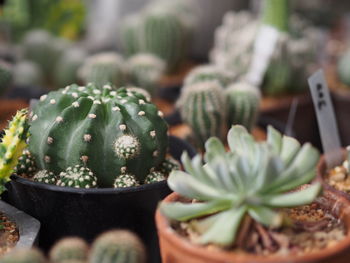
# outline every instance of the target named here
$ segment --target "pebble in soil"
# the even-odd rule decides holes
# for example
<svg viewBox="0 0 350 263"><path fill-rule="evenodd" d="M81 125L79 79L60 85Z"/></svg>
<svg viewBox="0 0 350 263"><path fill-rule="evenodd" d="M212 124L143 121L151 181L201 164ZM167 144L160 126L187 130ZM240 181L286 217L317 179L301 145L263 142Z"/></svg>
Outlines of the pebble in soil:
<svg viewBox="0 0 350 263"><path fill-rule="evenodd" d="M327 183L332 186L338 190L345 192L350 193L350 175L348 167L349 164L348 161L344 161L343 164L332 169L327 173L326 178L325 178Z"/></svg>

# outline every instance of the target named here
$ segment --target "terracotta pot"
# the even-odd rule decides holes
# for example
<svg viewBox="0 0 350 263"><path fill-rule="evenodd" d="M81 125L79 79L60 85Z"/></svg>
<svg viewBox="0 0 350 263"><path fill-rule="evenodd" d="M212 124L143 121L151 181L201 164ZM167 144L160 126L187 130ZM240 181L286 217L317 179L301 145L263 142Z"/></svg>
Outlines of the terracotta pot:
<svg viewBox="0 0 350 263"><path fill-rule="evenodd" d="M187 239L179 235L169 226L169 220L162 215L157 208L156 215L156 222L160 244L162 260L163 263L209 263L207 262L216 263L293 263L310 262L329 263L333 262L342 263L349 262L350 250L350 231L347 233L345 238L332 247L315 252L308 253L303 255L273 256L261 256L245 254L238 254L231 252L209 250L198 245L192 243ZM317 200L324 208L329 210L337 217L343 220L346 229L350 230L350 201L343 196L331 191L325 190L324 195ZM179 200L180 196L175 192L165 198L164 202L173 202Z"/></svg>

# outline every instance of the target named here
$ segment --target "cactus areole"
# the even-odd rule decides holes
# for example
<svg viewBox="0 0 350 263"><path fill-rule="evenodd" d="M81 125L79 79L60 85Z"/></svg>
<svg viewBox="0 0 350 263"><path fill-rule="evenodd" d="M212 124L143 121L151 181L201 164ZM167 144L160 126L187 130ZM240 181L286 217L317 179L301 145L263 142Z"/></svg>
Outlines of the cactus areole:
<svg viewBox="0 0 350 263"><path fill-rule="evenodd" d="M85 87L74 85L43 95L31 113L31 122L29 148L37 163L38 168L47 170L56 174L76 165L81 165L89 168L96 175L98 187L112 187L115 178L124 173L131 173L141 182L164 160L168 145L167 126L156 106L148 101L142 94L122 88L115 90L107 84L101 89L97 89L94 84L89 84Z"/></svg>

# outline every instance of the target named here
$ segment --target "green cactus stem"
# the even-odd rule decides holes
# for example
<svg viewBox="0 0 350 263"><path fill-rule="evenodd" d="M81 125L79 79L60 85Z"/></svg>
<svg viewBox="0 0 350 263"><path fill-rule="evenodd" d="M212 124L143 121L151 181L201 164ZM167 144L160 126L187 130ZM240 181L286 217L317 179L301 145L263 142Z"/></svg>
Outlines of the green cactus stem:
<svg viewBox="0 0 350 263"><path fill-rule="evenodd" d="M47 262L44 256L39 250L31 248L32 249L15 249L1 258L1 263L47 263Z"/></svg>
<svg viewBox="0 0 350 263"><path fill-rule="evenodd" d="M72 85L60 90L51 92L43 96L33 110L31 121L29 149L36 161L38 168L42 170L47 170L56 174L76 165L80 165L89 168L97 178L98 187L112 187L115 180L120 174L129 173L134 174L139 182L143 182L147 174L164 160L168 145L167 126L162 113L140 93L123 88L114 91L110 85L104 85L101 90L92 84L85 86Z"/></svg>
<svg viewBox="0 0 350 263"><path fill-rule="evenodd" d="M71 262L80 263L86 263L88 258L88 254L89 248L87 244L83 239L75 237L68 237L70 238L65 238L56 243L50 251L49 256L50 254L50 259L52 263L73 263Z"/></svg>
<svg viewBox="0 0 350 263"><path fill-rule="evenodd" d="M113 185L115 189L116 188L120 188L131 187L140 185L139 181L138 181L134 175L130 174L122 174L116 178Z"/></svg>
<svg viewBox="0 0 350 263"><path fill-rule="evenodd" d="M105 85L110 83L118 87L123 85L125 81L125 67L123 58L119 54L112 52L106 52L93 55L87 58L79 69L78 72L79 78L86 84L91 83L95 83L100 89Z"/></svg>
<svg viewBox="0 0 350 263"><path fill-rule="evenodd" d="M30 153L28 149L25 149L20 157L19 157L17 166L15 167L14 172L17 175L23 177L33 177L35 174L37 170L37 169L34 158L33 157Z"/></svg>
<svg viewBox="0 0 350 263"><path fill-rule="evenodd" d="M8 181L10 176L13 172L23 151L27 146L26 140L29 134L28 133L29 126L27 120L27 109L19 110L10 122L7 129L5 129L5 134L0 145L0 194L4 189L4 184Z"/></svg>
<svg viewBox="0 0 350 263"><path fill-rule="evenodd" d="M92 188L97 187L97 179L94 175L89 168L77 165L76 166L67 168L66 171L60 173L58 179L56 183L58 186L62 186L78 188Z"/></svg>
<svg viewBox="0 0 350 263"><path fill-rule="evenodd" d="M249 84L244 82L233 84L226 89L225 92L227 100L228 114L228 127L238 124L242 125L251 131L255 124L257 117L259 109L260 97L260 90L257 88Z"/></svg>
<svg viewBox="0 0 350 263"><path fill-rule="evenodd" d="M145 249L142 243L138 237L134 234L128 231L124 230L113 230L115 231L110 231L103 234L95 240L92 246L90 257L90 263L102 263L100 262L109 263L144 263L146 260Z"/></svg>
<svg viewBox="0 0 350 263"><path fill-rule="evenodd" d="M264 2L263 13L263 23L266 24L270 25L276 28L281 31L286 32L288 32L289 8L289 1L287 0L265 0Z"/></svg>
<svg viewBox="0 0 350 263"><path fill-rule="evenodd" d="M57 179L56 175L52 172L50 172L46 170L39 170L33 177L33 181L34 181L42 183L51 184L56 184L57 180Z"/></svg>
<svg viewBox="0 0 350 263"><path fill-rule="evenodd" d="M187 86L183 89L180 98L177 103L183 121L190 126L195 136L195 138L199 147L203 147L206 140L213 136L223 138L223 134L225 129L226 111L226 101L224 95L224 90L220 84L216 82L210 81L208 82L203 82Z"/></svg>

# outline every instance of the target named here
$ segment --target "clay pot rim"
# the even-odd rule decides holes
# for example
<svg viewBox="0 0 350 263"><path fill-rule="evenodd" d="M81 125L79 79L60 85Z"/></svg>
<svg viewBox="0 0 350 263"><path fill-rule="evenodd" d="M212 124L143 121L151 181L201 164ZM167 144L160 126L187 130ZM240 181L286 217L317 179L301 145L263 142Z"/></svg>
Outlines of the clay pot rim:
<svg viewBox="0 0 350 263"><path fill-rule="evenodd" d="M239 263L248 263L252 262L273 263L290 262L306 262L320 260L340 253L350 248L350 222L344 226L348 230L345 237L336 244L328 248L322 250L301 255L293 255L293 254L278 256L260 256L248 254L238 254L233 252L217 251L212 251L191 242L187 239L182 237L173 229L169 225L169 220L163 215L161 213L158 206L155 217L157 229L160 237L170 240L173 245L178 251L182 251L188 254L193 254L201 258L205 258L214 262L229 262L231 261ZM181 197L179 194L174 192L167 196L163 201L168 202L172 202L177 200ZM349 208L350 208L350 201L342 196L338 197L344 199L343 202L346 202ZM336 195L340 195L327 189L323 189ZM346 213L350 214L350 210L346 208Z"/></svg>

